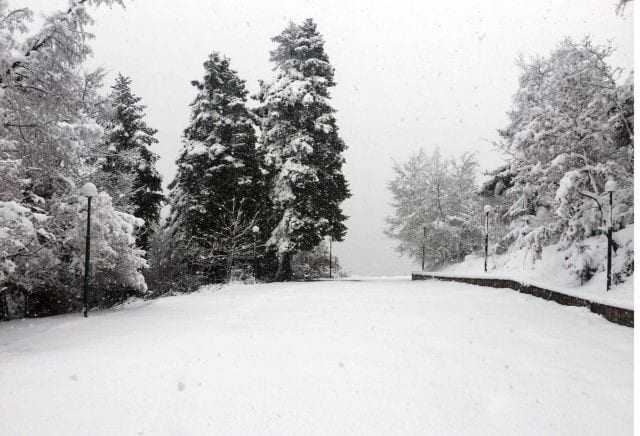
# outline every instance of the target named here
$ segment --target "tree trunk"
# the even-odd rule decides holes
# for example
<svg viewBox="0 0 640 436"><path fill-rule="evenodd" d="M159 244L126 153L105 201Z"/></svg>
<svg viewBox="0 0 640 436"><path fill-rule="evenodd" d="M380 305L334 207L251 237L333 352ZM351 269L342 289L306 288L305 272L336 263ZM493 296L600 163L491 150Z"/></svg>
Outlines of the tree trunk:
<svg viewBox="0 0 640 436"><path fill-rule="evenodd" d="M234 258L235 254L234 252L234 248L232 248L230 253L229 253L227 257L226 274L226 278L227 282L230 282L232 278L232 274L234 262Z"/></svg>
<svg viewBox="0 0 640 436"><path fill-rule="evenodd" d="M276 274L275 281L292 281L292 271L291 262L292 252L286 252L279 255L278 264L278 268Z"/></svg>

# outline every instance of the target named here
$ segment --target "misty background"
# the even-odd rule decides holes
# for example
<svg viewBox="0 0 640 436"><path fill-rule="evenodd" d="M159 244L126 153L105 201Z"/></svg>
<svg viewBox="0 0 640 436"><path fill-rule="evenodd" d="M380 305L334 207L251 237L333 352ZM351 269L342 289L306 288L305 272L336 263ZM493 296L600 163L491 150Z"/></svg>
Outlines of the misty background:
<svg viewBox="0 0 640 436"><path fill-rule="evenodd" d="M110 87L118 71L133 78L133 89L146 103L149 125L158 129L159 144L152 148L162 157L157 165L166 185L172 180L182 132L188 123L189 105L195 94L189 81L201 78L205 58L213 49L228 57L253 94L258 88L258 80L272 79L269 51L274 47L270 38L280 33L290 21L298 22L312 16L326 41L325 48L336 71L336 84L332 96L342 137L348 146L344 171L353 195L345 204L348 232L345 242L333 245L343 267L354 275L407 275L415 265L394 251L394 242L384 235L385 217L391 213L390 196L386 186L392 175L393 160L400 162L421 147L430 152L438 146L447 157L474 150L483 169L491 169L503 161L490 143L498 138L495 130L506 125L511 96L517 89L518 69L515 64L517 56L547 55L566 35L578 40L589 34L597 45L611 40L617 49L610 63L627 71L633 68L633 3L628 4L623 15L616 15L617 0L543 1L510 0L477 2L365 1L304 0L272 1L187 0L175 1L137 0L126 2L126 8L101 8L94 11L94 66L109 65L105 88ZM42 12L66 7L66 0L12 0L10 7L28 6Z"/></svg>

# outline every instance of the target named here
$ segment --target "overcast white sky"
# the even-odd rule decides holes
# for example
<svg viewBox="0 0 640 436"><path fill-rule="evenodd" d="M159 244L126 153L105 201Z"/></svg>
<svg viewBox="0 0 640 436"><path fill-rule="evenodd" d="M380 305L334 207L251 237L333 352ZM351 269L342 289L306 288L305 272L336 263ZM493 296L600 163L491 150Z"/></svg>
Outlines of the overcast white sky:
<svg viewBox="0 0 640 436"><path fill-rule="evenodd" d="M483 167L494 167L500 160L488 142L496 138L496 129L504 126L511 95L516 91L518 71L513 60L519 55L547 54L565 35L580 39L589 33L597 44L612 40L617 49L611 63L629 70L633 65L633 6L628 6L624 16L615 15L616 0L570 0L437 1L255 0L138 0L126 1L127 8L102 9L95 13L94 62L110 71L109 82L118 71L132 77L134 89L148 107L148 123L159 130L157 152L162 156L158 166L166 182L172 179L182 131L189 116L188 105L194 94L189 82L202 76L202 62L213 49L228 56L252 93L257 90L258 79L271 79L269 50L273 47L270 38L278 34L290 20L298 22L312 16L326 40L326 49L335 68L337 85L332 96L343 138L349 147L345 172L354 196L345 203L349 232L346 241L335 247L342 264L355 275L406 275L412 268L411 262L398 256L393 249L394 243L383 235L384 219L390 212L390 196L385 186L392 176L392 158L401 161L422 146L429 152L438 145L447 155L476 150ZM64 0L10 0L11 6L27 5L39 12L66 5Z"/></svg>

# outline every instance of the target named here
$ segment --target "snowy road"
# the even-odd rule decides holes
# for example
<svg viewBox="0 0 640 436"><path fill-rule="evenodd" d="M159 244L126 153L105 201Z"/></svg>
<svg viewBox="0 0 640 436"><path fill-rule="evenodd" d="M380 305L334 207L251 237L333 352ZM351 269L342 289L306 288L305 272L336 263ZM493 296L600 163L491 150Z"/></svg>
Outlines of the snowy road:
<svg viewBox="0 0 640 436"><path fill-rule="evenodd" d="M584 309L562 306L514 292L449 283L383 280L355 282L325 282L238 286L128 305L124 309L93 314L86 321L77 315L0 323L0 435L140 435L279 434L438 434L624 435L632 433L632 329L610 323Z"/></svg>

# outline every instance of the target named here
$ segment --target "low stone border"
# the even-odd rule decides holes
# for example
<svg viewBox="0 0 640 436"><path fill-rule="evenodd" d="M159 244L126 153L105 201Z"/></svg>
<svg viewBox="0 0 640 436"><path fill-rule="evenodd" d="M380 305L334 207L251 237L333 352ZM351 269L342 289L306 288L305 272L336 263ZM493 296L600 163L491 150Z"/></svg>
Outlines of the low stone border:
<svg viewBox="0 0 640 436"><path fill-rule="evenodd" d="M629 327L634 327L634 311L629 309L621 308L600 303L590 301L583 298L572 296L536 286L522 283L515 280L489 277L462 277L443 275L428 273L412 273L412 280L425 280L432 279L444 281L453 281L487 287L512 289L517 291L547 300L551 300L563 305L587 307L592 312L600 315L609 321L618 324Z"/></svg>

